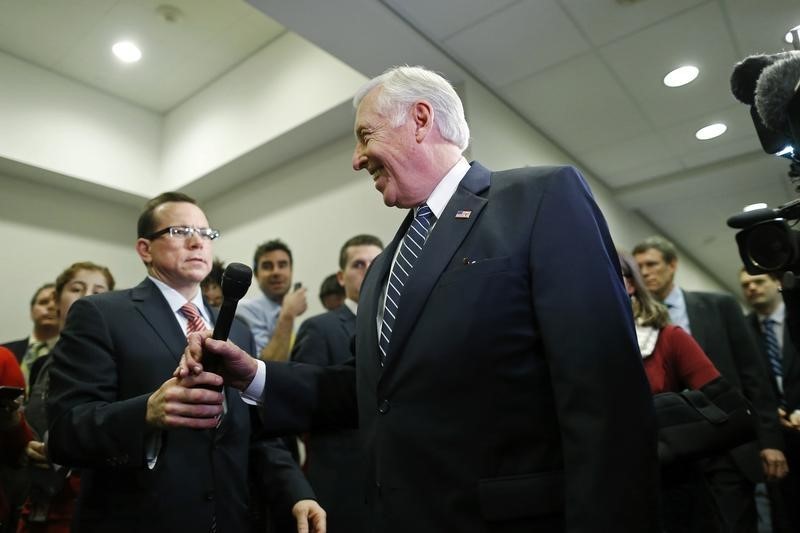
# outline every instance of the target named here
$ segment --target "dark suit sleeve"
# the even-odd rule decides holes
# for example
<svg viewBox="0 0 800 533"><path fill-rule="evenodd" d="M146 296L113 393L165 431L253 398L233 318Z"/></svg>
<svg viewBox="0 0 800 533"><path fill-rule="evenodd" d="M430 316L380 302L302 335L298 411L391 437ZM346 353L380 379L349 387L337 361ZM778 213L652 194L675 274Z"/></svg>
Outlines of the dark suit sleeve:
<svg viewBox="0 0 800 533"><path fill-rule="evenodd" d="M784 445L777 416L777 403L764 361L759 355L759 346L736 301L732 297L724 296L718 299L718 308L727 330L726 334L731 346L731 353L735 361L744 395L749 399L758 416L759 425L758 434L761 448L783 449Z"/></svg>
<svg viewBox="0 0 800 533"><path fill-rule="evenodd" d="M72 466L89 467L117 466L140 467L145 463L145 441L148 430L145 420L148 393L122 400L117 399L119 369L114 358L114 342L107 323L107 315L99 310L91 300L82 299L75 302L69 312L65 327L54 349L47 403L47 416L49 423L48 450L53 462Z"/></svg>
<svg viewBox="0 0 800 533"><path fill-rule="evenodd" d="M266 362L266 383L262 397L262 403L259 410L265 431L270 435L297 434L313 430L357 428L358 422L358 412L356 392L355 358L344 364L324 367L299 363Z"/></svg>
<svg viewBox="0 0 800 533"><path fill-rule="evenodd" d="M310 319L303 322L299 329L294 346L291 353L291 360L293 361L321 366L326 366L332 364L331 358L329 352L326 337L321 330L316 320Z"/></svg>
<svg viewBox="0 0 800 533"><path fill-rule="evenodd" d="M623 288L616 251L603 218L584 181L574 169L564 168L556 172L544 194L531 237L530 272L532 301L550 373L563 450L566 522L570 532L625 531L647 532L656 531L657 485L656 429L652 399L639 354L629 300Z"/></svg>

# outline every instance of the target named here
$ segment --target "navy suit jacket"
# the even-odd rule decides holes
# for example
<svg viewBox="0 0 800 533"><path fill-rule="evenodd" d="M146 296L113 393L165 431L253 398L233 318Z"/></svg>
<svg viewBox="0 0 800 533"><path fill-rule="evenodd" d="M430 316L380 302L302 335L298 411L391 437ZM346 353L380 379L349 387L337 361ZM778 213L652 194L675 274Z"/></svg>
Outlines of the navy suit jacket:
<svg viewBox="0 0 800 533"><path fill-rule="evenodd" d="M782 364L784 397L783 402L788 413L800 408L800 356L791 338L788 326L785 322L784 326L782 354L783 358ZM768 369L775 396L780 395L769 363L758 314L750 313L747 317L747 321L756 337L759 341L758 346L765 365Z"/></svg>
<svg viewBox="0 0 800 533"><path fill-rule="evenodd" d="M740 390L750 401L758 417L758 442L745 445L730 452L736 464L749 480L757 482L763 479L763 468L758 450L766 448L783 449L784 443L777 417L777 401L771 388L765 362L759 355L759 348L736 300L730 295L713 293L684 291L691 333L723 377Z"/></svg>
<svg viewBox="0 0 800 533"><path fill-rule="evenodd" d="M365 530L366 508L364 504L364 456L362 443L358 431L352 430L316 431L308 435L307 442L307 460L305 466L307 476L322 507L327 511L328 531L332 533L358 533ZM291 356L293 361L321 366L342 364L352 358L351 346L356 327L356 317L345 304L336 309L305 320L299 329Z"/></svg>
<svg viewBox="0 0 800 533"><path fill-rule="evenodd" d="M351 423L356 389L358 422L367 444L367 494L371 532L547 532L656 531L657 474L656 433L651 395L639 354L628 297L622 285L617 254L604 219L581 175L571 167L534 167L494 173L474 162L434 227L402 295L385 366L379 365L376 324L379 302L394 253L412 218L410 213L385 251L375 259L361 287L356 340L355 389L346 366L323 371L268 363L263 417L268 427L326 423L332 418Z"/></svg>
<svg viewBox="0 0 800 533"><path fill-rule="evenodd" d="M76 513L77 531L208 531L215 513L218 531L246 531L249 526L248 468L252 432L250 410L236 390L226 389L228 410L216 432L174 428L162 431L161 448L154 469L147 468L146 447L155 430L145 422L147 398L173 374L186 344L185 336L164 297L152 281L146 279L135 288L86 297L75 302L68 313L66 325L54 349L47 409L49 425L49 451L53 462L82 468L81 492ZM313 497L286 450L277 449L269 461L279 482L295 479L296 498ZM244 324L235 320L229 337L252 354L252 335ZM258 445L257 453L271 453Z"/></svg>

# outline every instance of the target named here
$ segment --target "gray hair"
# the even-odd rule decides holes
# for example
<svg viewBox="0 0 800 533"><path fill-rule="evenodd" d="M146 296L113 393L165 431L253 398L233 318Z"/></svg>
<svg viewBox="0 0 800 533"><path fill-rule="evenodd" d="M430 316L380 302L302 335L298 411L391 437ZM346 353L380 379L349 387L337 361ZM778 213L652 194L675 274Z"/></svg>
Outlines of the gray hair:
<svg viewBox="0 0 800 533"><path fill-rule="evenodd" d="M678 258L676 247L672 242L661 236L650 236L639 243L633 248L632 253L634 255L647 252L647 250L654 249L662 253L663 258L666 263L671 263Z"/></svg>
<svg viewBox="0 0 800 533"><path fill-rule="evenodd" d="M383 88L377 99L378 111L388 117L392 127L397 127L407 121L407 110L415 101L424 100L431 104L436 118L435 122L442 137L457 146L463 152L469 144L469 127L465 119L463 105L452 85L440 75L423 67L398 66L389 69L369 81L359 89L353 99L354 108L357 108L365 96L376 87Z"/></svg>

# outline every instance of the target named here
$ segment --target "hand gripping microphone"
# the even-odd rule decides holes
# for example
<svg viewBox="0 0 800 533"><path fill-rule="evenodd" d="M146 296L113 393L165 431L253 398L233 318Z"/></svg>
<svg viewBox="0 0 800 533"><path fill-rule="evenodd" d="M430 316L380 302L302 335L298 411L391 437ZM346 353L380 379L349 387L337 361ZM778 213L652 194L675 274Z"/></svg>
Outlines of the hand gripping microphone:
<svg viewBox="0 0 800 533"><path fill-rule="evenodd" d="M235 314L238 302L246 293L252 280L252 270L246 265L234 262L229 264L225 269L222 275L221 288L223 295L223 302L213 332L212 338L216 340L227 340ZM204 353L203 360L203 366L205 370L219 374L222 367L221 361L218 356L208 353Z"/></svg>

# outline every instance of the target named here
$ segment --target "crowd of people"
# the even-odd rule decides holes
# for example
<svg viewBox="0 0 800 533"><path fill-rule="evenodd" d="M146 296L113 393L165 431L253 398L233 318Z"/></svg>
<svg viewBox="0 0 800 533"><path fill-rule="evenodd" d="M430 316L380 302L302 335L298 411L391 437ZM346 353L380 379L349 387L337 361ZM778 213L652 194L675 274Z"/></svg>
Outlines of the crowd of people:
<svg viewBox="0 0 800 533"><path fill-rule="evenodd" d="M294 258L288 244L276 238L257 245L251 262L259 296L240 302L227 343L209 338L222 301L223 263L212 256L218 234L194 199L180 192L161 193L147 203L138 220L135 249L147 272L141 284L119 290L109 269L83 259L37 289L30 302L31 334L0 346L0 530L4 532L120 531L319 532L628 532L779 533L800 531L800 360L789 332L778 277L740 272L742 296L753 312L745 316L733 295L685 291L674 282L680 258L673 244L660 236L644 239L628 253L617 249L583 176L571 167L533 167L495 172L462 157L470 136L461 101L447 80L421 67L397 67L368 82L356 95L354 170L367 170L387 206L408 209L407 217L386 249L380 238L362 233L342 242L337 272L322 281L319 297L327 312L299 321L307 309L307 287L293 281ZM699 459L659 466L653 394L721 386L745 397L755 415L755 440ZM220 363L212 372L202 367L214 355Z"/></svg>

